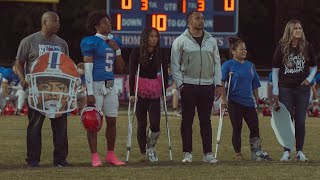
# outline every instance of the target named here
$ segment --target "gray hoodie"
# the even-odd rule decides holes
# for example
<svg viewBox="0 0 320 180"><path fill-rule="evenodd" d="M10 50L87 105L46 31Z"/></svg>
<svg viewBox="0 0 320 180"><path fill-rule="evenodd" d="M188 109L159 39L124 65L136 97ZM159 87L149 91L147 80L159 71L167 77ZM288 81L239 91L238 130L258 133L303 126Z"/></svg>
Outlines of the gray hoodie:
<svg viewBox="0 0 320 180"><path fill-rule="evenodd" d="M172 44L171 57L171 69L173 78L179 87L184 83L190 84L201 85L221 85L221 70L220 57L216 39L211 36L208 32L204 30L204 36L202 42L201 47L191 35L188 29L186 29L183 34L176 38Z"/></svg>

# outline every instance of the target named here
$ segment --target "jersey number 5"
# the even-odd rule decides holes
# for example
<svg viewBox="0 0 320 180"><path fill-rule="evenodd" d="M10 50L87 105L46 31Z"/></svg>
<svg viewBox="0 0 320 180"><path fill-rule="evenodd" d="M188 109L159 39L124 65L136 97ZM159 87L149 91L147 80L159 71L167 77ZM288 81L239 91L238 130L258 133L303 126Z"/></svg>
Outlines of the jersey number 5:
<svg viewBox="0 0 320 180"><path fill-rule="evenodd" d="M112 52L113 53L107 52L106 55L106 67L105 68L106 72L112 72L113 70L113 65L114 53Z"/></svg>

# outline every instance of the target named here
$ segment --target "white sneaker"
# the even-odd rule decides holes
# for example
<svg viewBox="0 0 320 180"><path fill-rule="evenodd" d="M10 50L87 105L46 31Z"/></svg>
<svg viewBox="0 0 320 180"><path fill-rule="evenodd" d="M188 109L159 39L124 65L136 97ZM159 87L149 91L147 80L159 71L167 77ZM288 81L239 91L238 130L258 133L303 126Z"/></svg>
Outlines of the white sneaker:
<svg viewBox="0 0 320 180"><path fill-rule="evenodd" d="M174 116L181 117L182 115L181 116L181 111L174 110L173 113Z"/></svg>
<svg viewBox="0 0 320 180"><path fill-rule="evenodd" d="M283 155L280 160L281 161L291 161L290 152L289 151L285 151L284 150Z"/></svg>
<svg viewBox="0 0 320 180"><path fill-rule="evenodd" d="M302 151L298 151L297 153L296 160L301 161L308 161L308 159L304 154Z"/></svg>
<svg viewBox="0 0 320 180"><path fill-rule="evenodd" d="M211 164L216 163L219 161L216 159L215 159L213 155L211 154L213 153L207 153L203 158L203 162L209 163L213 163Z"/></svg>
<svg viewBox="0 0 320 180"><path fill-rule="evenodd" d="M192 153L190 152L185 152L184 155L184 157L182 161L183 163L188 162L192 162Z"/></svg>
<svg viewBox="0 0 320 180"><path fill-rule="evenodd" d="M150 148L146 150L146 154L149 161L152 162L158 162L158 159L155 148Z"/></svg>

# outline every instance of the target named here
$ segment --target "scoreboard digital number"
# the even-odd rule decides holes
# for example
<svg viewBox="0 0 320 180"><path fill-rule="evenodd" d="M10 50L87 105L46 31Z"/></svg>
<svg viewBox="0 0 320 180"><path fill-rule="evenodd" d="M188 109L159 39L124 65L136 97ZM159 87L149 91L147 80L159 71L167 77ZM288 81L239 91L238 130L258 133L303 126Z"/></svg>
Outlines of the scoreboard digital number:
<svg viewBox="0 0 320 180"><path fill-rule="evenodd" d="M141 31L146 27L153 27L158 29L161 35L161 47L170 47L174 39L182 33L187 27L186 14L191 11L196 10L203 13L205 20L205 29L210 33L217 38L219 46L225 47L227 45L225 42L227 36L235 36L238 32L238 0L107 0L107 12L111 18L113 31L112 33L120 37L125 48L126 47L133 47L139 45Z"/></svg>

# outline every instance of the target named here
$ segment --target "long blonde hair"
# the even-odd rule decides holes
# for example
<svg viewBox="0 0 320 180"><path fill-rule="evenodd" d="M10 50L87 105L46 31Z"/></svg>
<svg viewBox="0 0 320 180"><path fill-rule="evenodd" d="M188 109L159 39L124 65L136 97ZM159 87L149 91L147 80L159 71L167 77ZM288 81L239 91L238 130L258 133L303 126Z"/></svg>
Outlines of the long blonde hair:
<svg viewBox="0 0 320 180"><path fill-rule="evenodd" d="M287 23L285 27L283 35L279 42L279 43L281 46L281 51L284 55L282 62L284 65L288 61L288 57L290 53L291 41L292 43L293 36L293 32L295 24L300 24L301 26L301 22L298 20L294 19L287 22ZM298 46L299 55L300 57L304 57L307 62L309 60L307 48L307 43L304 32L302 30L302 34L301 37L298 42Z"/></svg>

